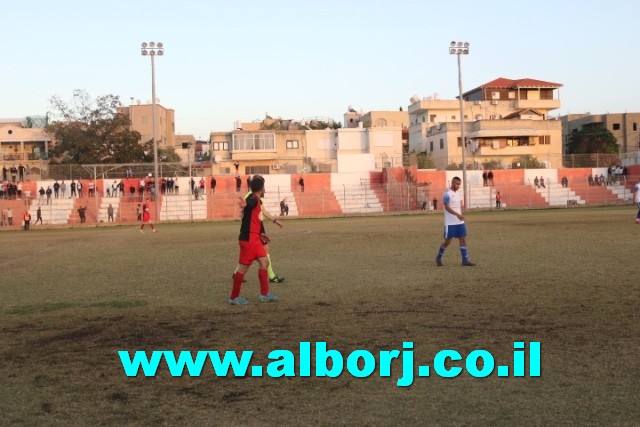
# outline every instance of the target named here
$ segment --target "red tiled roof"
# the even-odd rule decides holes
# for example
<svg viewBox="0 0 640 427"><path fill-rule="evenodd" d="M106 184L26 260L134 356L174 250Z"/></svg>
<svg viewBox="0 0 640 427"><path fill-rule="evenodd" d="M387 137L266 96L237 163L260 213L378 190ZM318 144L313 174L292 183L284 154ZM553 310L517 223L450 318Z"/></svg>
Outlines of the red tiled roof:
<svg viewBox="0 0 640 427"><path fill-rule="evenodd" d="M484 84L476 89L485 88L500 88L505 89L522 87L535 88L559 88L563 86L562 84L551 82L547 82L539 80L527 78L519 79L516 80L504 78L501 77L490 82Z"/></svg>

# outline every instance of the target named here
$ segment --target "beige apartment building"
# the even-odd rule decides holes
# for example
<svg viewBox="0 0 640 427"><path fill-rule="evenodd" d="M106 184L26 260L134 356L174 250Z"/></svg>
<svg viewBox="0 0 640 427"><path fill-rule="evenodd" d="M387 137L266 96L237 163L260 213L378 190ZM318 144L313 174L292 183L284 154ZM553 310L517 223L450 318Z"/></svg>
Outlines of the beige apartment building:
<svg viewBox="0 0 640 427"><path fill-rule="evenodd" d="M563 127L563 144L565 148L570 141L571 135L587 127L601 127L607 129L616 137L620 154L636 152L640 150L640 113L623 113L601 114L593 115L589 113L581 114L571 114L560 117Z"/></svg>
<svg viewBox="0 0 640 427"><path fill-rule="evenodd" d="M0 120L0 170L4 167L9 168L22 166L28 169L31 174L38 174L40 170L47 167L49 160L49 149L53 147L54 142L53 137L44 131L46 124L46 118L34 117L35 118L15 119L8 119Z"/></svg>
<svg viewBox="0 0 640 427"><path fill-rule="evenodd" d="M371 112L361 117L372 117L378 121L378 126L366 128L361 124L351 128L325 129L315 130L308 127L304 121L266 119L262 122L237 123L233 132L212 132L210 138L213 174L235 174L235 162L239 165L238 173L243 174L265 174L313 172L339 172L339 168L346 169L349 162L345 159L352 159L350 167L356 168L369 167L376 169L401 164L402 158L403 136L403 127L387 125L408 122L408 115L403 119L404 114L387 114ZM355 156L367 155L369 159L362 164ZM382 127L382 119L386 120L387 126ZM343 159L342 167L338 159Z"/></svg>
<svg viewBox="0 0 640 427"><path fill-rule="evenodd" d="M503 168L518 167L519 160L524 156L531 156L551 168L561 167L563 150L561 121L549 118L549 112L560 107L559 92L561 84L525 78L517 80L499 78L462 94L466 145L465 156L468 164L477 169L490 162L493 168ZM453 164L462 164L462 149L459 99L443 100L431 97L421 99L414 95L408 110L410 122L409 135L409 151L428 152L439 170Z"/></svg>
<svg viewBox="0 0 640 427"><path fill-rule="evenodd" d="M131 104L131 105L117 108L118 113L126 115L131 120L131 130L138 131L141 135L141 142L145 142L153 139L153 104ZM158 148L162 149L173 148L177 149L175 135L175 113L173 109L168 109L159 104L156 104L156 136L158 144Z"/></svg>

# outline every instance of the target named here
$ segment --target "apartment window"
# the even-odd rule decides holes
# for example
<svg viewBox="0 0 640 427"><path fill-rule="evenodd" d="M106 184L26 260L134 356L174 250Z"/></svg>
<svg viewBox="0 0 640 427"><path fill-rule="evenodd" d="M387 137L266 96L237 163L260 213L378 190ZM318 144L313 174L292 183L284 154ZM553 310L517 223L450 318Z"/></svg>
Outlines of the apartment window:
<svg viewBox="0 0 640 427"><path fill-rule="evenodd" d="M508 94L508 99L514 99L516 98L516 94L515 91L509 91Z"/></svg>
<svg viewBox="0 0 640 427"><path fill-rule="evenodd" d="M223 142L214 142L213 145L213 150L216 151L228 151L229 149L229 142L227 141Z"/></svg>
<svg viewBox="0 0 640 427"><path fill-rule="evenodd" d="M297 140L287 140L286 143L286 148L289 149L298 149L299 147L299 141Z"/></svg>
<svg viewBox="0 0 640 427"><path fill-rule="evenodd" d="M430 115L430 122L435 122L436 120L436 115Z"/></svg>
<svg viewBox="0 0 640 427"><path fill-rule="evenodd" d="M426 120L425 116L422 116L422 122L424 123Z"/></svg>
<svg viewBox="0 0 640 427"><path fill-rule="evenodd" d="M539 137L539 144L542 145L550 145L550 135L544 135Z"/></svg>
<svg viewBox="0 0 640 427"><path fill-rule="evenodd" d="M441 150L444 149L444 141L441 137L440 142L440 148Z"/></svg>
<svg viewBox="0 0 640 427"><path fill-rule="evenodd" d="M491 99L494 100L499 100L500 98L500 92L497 92L495 91L491 93Z"/></svg>
<svg viewBox="0 0 640 427"><path fill-rule="evenodd" d="M633 123L633 131L637 131L638 129L637 123Z"/></svg>
<svg viewBox="0 0 640 427"><path fill-rule="evenodd" d="M262 175L266 175L270 173L270 170L268 165L266 166L248 166L245 168L245 172L249 175L256 175L254 174Z"/></svg>
<svg viewBox="0 0 640 427"><path fill-rule="evenodd" d="M275 151L275 134L271 133L241 133L237 134L233 133L233 151Z"/></svg>
<svg viewBox="0 0 640 427"><path fill-rule="evenodd" d="M618 123L614 123L613 126L613 130L620 130L620 124Z"/></svg>
<svg viewBox="0 0 640 427"><path fill-rule="evenodd" d="M430 151L432 152L434 150L433 145L433 141L430 141Z"/></svg>
<svg viewBox="0 0 640 427"><path fill-rule="evenodd" d="M454 114L452 117L451 115L451 120L456 120L456 116Z"/></svg>

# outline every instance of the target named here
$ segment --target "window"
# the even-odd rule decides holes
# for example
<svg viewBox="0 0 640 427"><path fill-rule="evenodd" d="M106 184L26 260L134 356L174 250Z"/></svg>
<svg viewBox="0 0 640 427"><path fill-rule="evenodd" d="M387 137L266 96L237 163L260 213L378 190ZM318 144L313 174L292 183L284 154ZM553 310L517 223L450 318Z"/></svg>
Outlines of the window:
<svg viewBox="0 0 640 427"><path fill-rule="evenodd" d="M544 135L539 137L539 144L542 145L550 145L550 135Z"/></svg>
<svg viewBox="0 0 640 427"><path fill-rule="evenodd" d="M270 173L270 170L268 165L266 166L248 166L245 168L245 172L249 175L259 174L260 175L266 175Z"/></svg>
<svg viewBox="0 0 640 427"><path fill-rule="evenodd" d="M509 91L508 94L508 99L515 99L516 95L515 91Z"/></svg>
<svg viewBox="0 0 640 427"><path fill-rule="evenodd" d="M426 117L424 116L422 116L422 122L424 123L426 121Z"/></svg>
<svg viewBox="0 0 640 427"><path fill-rule="evenodd" d="M376 120L375 125L377 127L386 127L387 125L387 120L382 118ZM424 118L423 116L423 120L424 122Z"/></svg>
<svg viewBox="0 0 640 427"><path fill-rule="evenodd" d="M229 142L227 141L223 142L214 142L213 145L213 150L216 151L228 151L229 149Z"/></svg>
<svg viewBox="0 0 640 427"><path fill-rule="evenodd" d="M275 151L275 134L271 133L235 133L232 135L233 141L233 151Z"/></svg>
<svg viewBox="0 0 640 427"><path fill-rule="evenodd" d="M620 130L620 124L618 123L614 123L612 128L614 129L612 130Z"/></svg>
<svg viewBox="0 0 640 427"><path fill-rule="evenodd" d="M499 100L500 98L500 92L497 92L495 91L491 93L491 99L494 100Z"/></svg>
<svg viewBox="0 0 640 427"><path fill-rule="evenodd" d="M452 117L451 115L451 120L456 120L456 116L454 114Z"/></svg>
<svg viewBox="0 0 640 427"><path fill-rule="evenodd" d="M432 153L433 149L433 141L430 141L430 150Z"/></svg>
<svg viewBox="0 0 640 427"><path fill-rule="evenodd" d="M440 140L440 149L444 149L444 142L442 138Z"/></svg>
<svg viewBox="0 0 640 427"><path fill-rule="evenodd" d="M289 149L298 149L299 147L299 141L297 140L287 140L286 143L286 148Z"/></svg>
<svg viewBox="0 0 640 427"><path fill-rule="evenodd" d="M638 129L637 123L633 123L633 131L637 131Z"/></svg>
<svg viewBox="0 0 640 427"><path fill-rule="evenodd" d="M430 115L430 122L435 122L436 120L436 115Z"/></svg>

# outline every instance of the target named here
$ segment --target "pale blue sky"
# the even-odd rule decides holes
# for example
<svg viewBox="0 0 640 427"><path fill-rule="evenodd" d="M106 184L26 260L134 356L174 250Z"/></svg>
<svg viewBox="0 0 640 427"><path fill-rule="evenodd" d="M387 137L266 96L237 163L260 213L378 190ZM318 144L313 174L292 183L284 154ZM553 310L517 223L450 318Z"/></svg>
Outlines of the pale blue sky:
<svg viewBox="0 0 640 427"><path fill-rule="evenodd" d="M458 92L456 58L447 52L451 39L471 42L471 55L463 57L462 71L465 91L499 77L539 79L564 84L560 91L562 107L551 114L579 113L640 112L638 28L640 2L619 0L568 2L541 0L534 2L492 1L350 1L324 0L319 2L289 1L112 0L108 1L71 0L22 2L1 0L0 118L18 118L30 115L42 115L51 109L49 100L54 94L70 100L74 89L86 89L92 97L108 94L118 95L126 105L132 99L151 100L151 68L149 58L140 56L141 41L162 41L165 45L165 56L156 59L156 89L162 105L175 110L176 132L206 138L211 131L230 131L235 120L250 121L264 118L265 113L285 118L330 117L340 122L349 104L362 111L407 109L411 95L428 96L437 93L442 100L456 97Z"/></svg>

